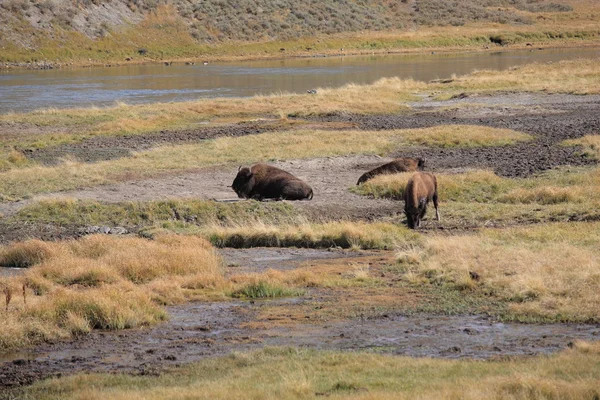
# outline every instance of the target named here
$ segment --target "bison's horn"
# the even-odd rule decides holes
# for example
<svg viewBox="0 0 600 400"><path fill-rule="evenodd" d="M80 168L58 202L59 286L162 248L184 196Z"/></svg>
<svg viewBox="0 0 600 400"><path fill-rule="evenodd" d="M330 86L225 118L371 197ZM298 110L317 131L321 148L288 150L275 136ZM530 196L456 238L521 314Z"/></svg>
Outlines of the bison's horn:
<svg viewBox="0 0 600 400"><path fill-rule="evenodd" d="M240 165L238 168L238 172L241 170L242 166Z"/></svg>

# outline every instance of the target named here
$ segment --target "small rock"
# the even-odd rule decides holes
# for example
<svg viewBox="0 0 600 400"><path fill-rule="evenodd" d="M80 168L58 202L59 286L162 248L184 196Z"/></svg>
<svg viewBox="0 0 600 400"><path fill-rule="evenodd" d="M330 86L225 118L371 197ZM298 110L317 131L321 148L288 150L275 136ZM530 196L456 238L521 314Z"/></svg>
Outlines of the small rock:
<svg viewBox="0 0 600 400"><path fill-rule="evenodd" d="M127 229L126 229L123 227L115 227L110 229L110 233L116 235L122 235L128 233Z"/></svg>

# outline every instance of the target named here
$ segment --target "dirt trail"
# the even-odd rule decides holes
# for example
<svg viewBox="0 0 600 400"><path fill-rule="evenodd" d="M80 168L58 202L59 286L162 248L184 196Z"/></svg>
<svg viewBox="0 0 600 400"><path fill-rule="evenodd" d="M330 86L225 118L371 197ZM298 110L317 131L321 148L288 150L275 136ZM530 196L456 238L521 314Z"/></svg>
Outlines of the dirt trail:
<svg viewBox="0 0 600 400"><path fill-rule="evenodd" d="M159 373L163 368L235 351L261 348L265 346L296 346L320 349L372 351L404 355L449 358L492 358L498 356L543 354L565 349L574 340L597 340L600 336L600 325L553 324L548 325L501 323L486 317L468 315L442 316L422 314L414 315L387 313L375 317L331 320L312 320L310 310L326 305L327 294L317 289L298 299L282 299L267 301L236 301L209 303L195 303L167 308L171 318L168 322L152 328L118 332L94 332L80 339L44 345L10 354L0 355L0 388L27 384L45 377L84 372L127 372L141 374ZM266 267L286 270L308 262L322 259L360 257L360 252L290 249L252 249L251 251L227 250L223 252L228 268L238 272L241 267L234 264L241 262L244 272L259 271ZM263 309L283 307L291 313L285 324L249 325Z"/></svg>

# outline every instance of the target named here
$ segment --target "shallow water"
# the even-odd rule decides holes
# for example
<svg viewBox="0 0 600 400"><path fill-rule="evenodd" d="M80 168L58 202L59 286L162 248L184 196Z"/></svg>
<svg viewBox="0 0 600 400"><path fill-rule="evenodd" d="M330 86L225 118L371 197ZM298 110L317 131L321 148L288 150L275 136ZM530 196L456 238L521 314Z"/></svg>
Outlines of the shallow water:
<svg viewBox="0 0 600 400"><path fill-rule="evenodd" d="M600 57L600 48L582 48L576 49L524 50L516 51L469 53L365 56L347 56L320 58L300 58L280 60L212 63L208 65L141 65L104 68L82 68L47 70L0 72L0 113L29 111L42 108L61 108L91 106L109 106L119 102L131 104L193 100L203 98L230 97L243 97L281 92L294 92L303 93L310 89L321 87L338 87L348 83L371 83L383 77L399 77L425 81L469 73L476 69L489 69L502 70L518 65L534 62L545 62L579 58Z"/></svg>
<svg viewBox="0 0 600 400"><path fill-rule="evenodd" d="M0 277L5 277L16 276L24 273L27 269L25 268L10 268L0 267Z"/></svg>

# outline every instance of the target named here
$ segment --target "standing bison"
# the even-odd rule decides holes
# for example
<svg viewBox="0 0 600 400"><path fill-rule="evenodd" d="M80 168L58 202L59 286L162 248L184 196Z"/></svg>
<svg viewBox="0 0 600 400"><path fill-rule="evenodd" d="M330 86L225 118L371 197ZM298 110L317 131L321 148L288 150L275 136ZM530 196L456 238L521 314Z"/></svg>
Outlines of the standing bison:
<svg viewBox="0 0 600 400"><path fill-rule="evenodd" d="M405 212L407 219L408 228L414 229L420 227L421 221L425 215L429 201L433 200L436 212L436 218L439 222L440 218L438 207L438 201L437 180L433 174L425 172L417 172L407 183L404 195L405 205Z"/></svg>
<svg viewBox="0 0 600 400"><path fill-rule="evenodd" d="M391 174L403 172L420 171L424 169L425 160L421 158L401 158L393 160L393 161L378 167L367 172L360 177L357 183L359 185L373 178L378 175L387 174Z"/></svg>
<svg viewBox="0 0 600 400"><path fill-rule="evenodd" d="M238 173L231 186L239 198L249 198L259 200L266 199L289 200L311 200L313 196L313 189L301 180L289 173L278 168L261 163L249 167L239 168Z"/></svg>

